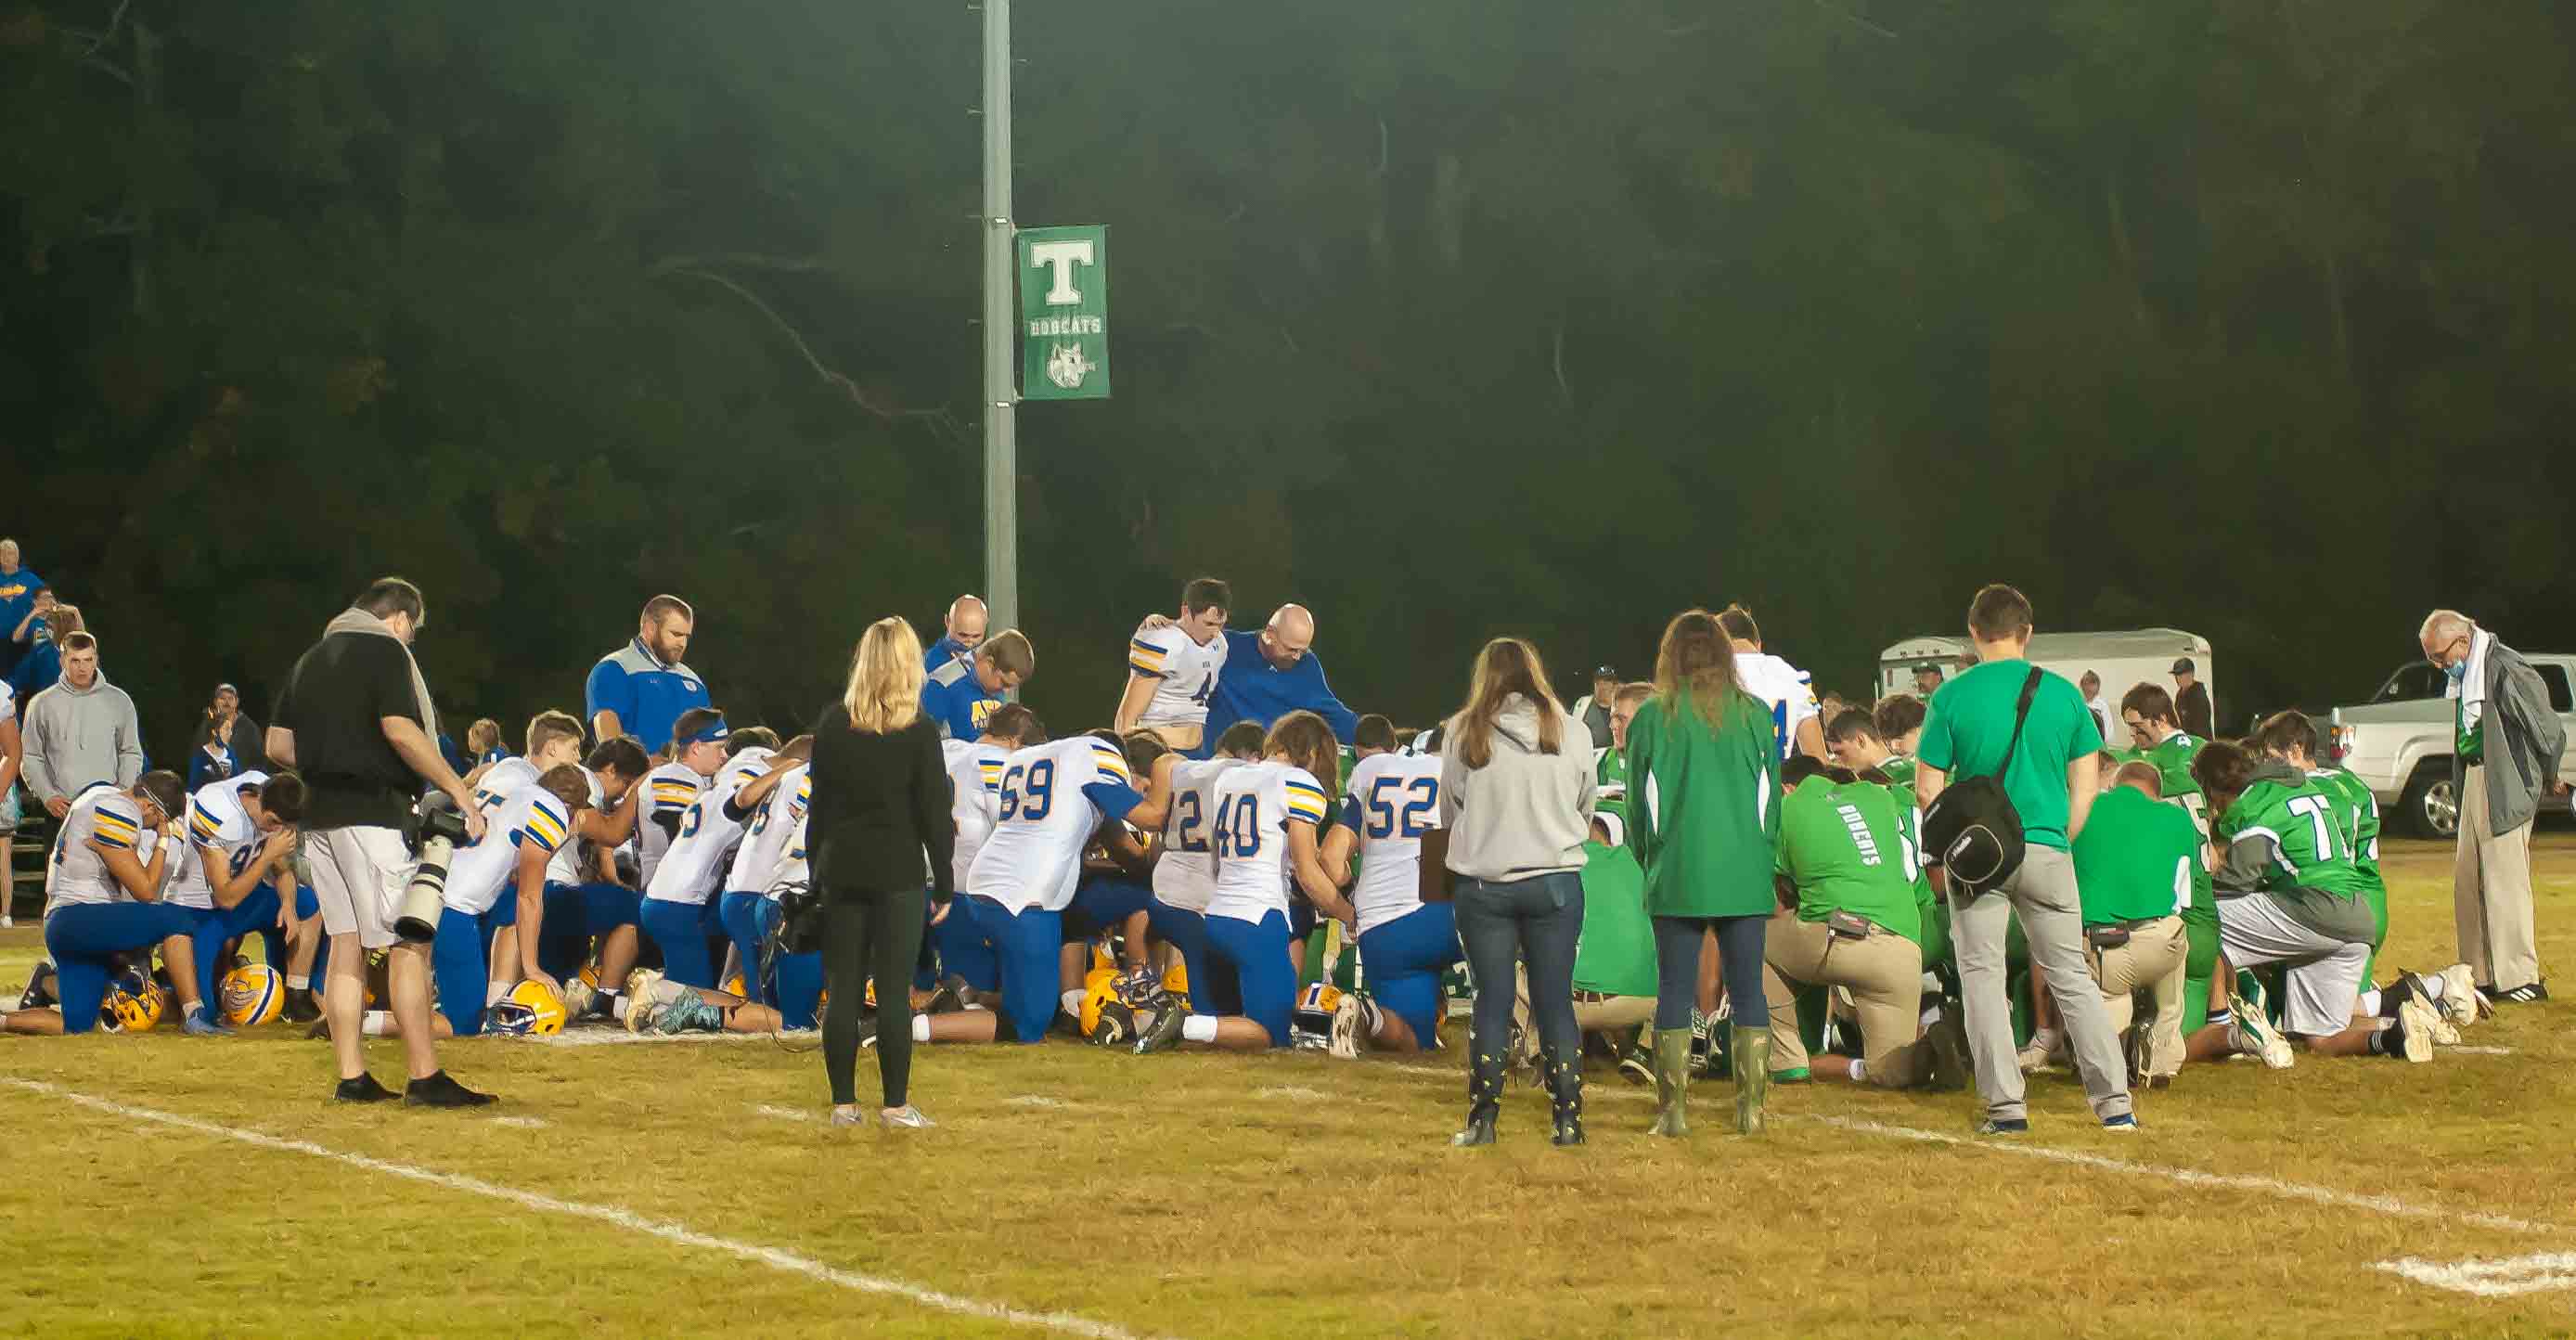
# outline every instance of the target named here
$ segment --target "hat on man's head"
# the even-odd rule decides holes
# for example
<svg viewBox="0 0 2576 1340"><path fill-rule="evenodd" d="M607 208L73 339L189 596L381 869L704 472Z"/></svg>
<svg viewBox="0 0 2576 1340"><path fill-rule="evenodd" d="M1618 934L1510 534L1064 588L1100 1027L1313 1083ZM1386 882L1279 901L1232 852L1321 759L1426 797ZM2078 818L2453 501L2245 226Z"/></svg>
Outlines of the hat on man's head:
<svg viewBox="0 0 2576 1340"><path fill-rule="evenodd" d="M1605 679L1616 680L1621 678L1614 666L1603 664L1596 667L1593 673L1594 679Z"/></svg>
<svg viewBox="0 0 2576 1340"><path fill-rule="evenodd" d="M2196 664L2191 657L2178 658L2172 665L2168 673L2175 674L2196 673Z"/></svg>

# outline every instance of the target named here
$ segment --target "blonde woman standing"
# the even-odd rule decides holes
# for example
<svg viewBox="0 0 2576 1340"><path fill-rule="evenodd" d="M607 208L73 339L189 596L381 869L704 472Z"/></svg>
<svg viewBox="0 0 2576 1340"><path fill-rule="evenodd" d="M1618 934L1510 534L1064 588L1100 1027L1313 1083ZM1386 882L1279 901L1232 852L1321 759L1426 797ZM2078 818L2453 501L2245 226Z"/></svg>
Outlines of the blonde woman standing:
<svg viewBox="0 0 2576 1340"><path fill-rule="evenodd" d="M877 981L875 1027L882 1093L879 1121L888 1128L921 1128L933 1124L908 1102L908 1077L914 1033L909 987L924 923L924 861L933 880L926 894L944 919L949 905L954 828L937 722L919 712L924 651L905 620L889 617L869 626L855 650L843 698L824 709L813 728L809 838L814 877L827 902L823 958L829 998L823 1020L825 1062L834 1101L833 1125L860 1124L853 1074L861 1037L857 1014L871 976Z"/></svg>

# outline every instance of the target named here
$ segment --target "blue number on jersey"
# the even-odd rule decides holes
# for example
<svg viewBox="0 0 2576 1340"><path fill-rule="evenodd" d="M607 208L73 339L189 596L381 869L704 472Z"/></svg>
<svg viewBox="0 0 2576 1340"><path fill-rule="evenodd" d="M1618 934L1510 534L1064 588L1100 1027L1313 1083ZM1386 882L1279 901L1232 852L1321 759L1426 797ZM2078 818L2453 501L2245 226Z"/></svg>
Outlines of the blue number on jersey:
<svg viewBox="0 0 2576 1340"><path fill-rule="evenodd" d="M1778 757L1785 759L1789 756L1790 738L1788 722L1788 704L1783 701L1772 703L1772 716L1775 729L1775 745Z"/></svg>
<svg viewBox="0 0 2576 1340"><path fill-rule="evenodd" d="M262 848L262 844L255 838L253 842L245 844L234 851L229 862L229 875L236 878L242 874L245 869Z"/></svg>
<svg viewBox="0 0 2576 1340"><path fill-rule="evenodd" d="M704 802L693 803L683 816L676 838L688 838L698 832L702 823Z"/></svg>
<svg viewBox="0 0 2576 1340"><path fill-rule="evenodd" d="M1257 794L1245 792L1220 805L1217 816L1218 855L1225 859L1245 859L1257 857L1262 849L1261 828Z"/></svg>
<svg viewBox="0 0 2576 1340"><path fill-rule="evenodd" d="M1004 820L1018 819L1033 823L1043 821L1051 811L1051 797L1055 768L1052 760L1041 759L1029 765L1015 765L1007 770L1003 779L999 817Z"/></svg>
<svg viewBox="0 0 2576 1340"><path fill-rule="evenodd" d="M1420 777L1407 784L1394 776L1379 777L1372 785L1366 803L1365 837L1381 840L1399 836L1408 840L1419 839L1428 829L1427 819L1437 802L1439 781L1432 777ZM1403 802L1400 809L1390 792L1400 792Z"/></svg>
<svg viewBox="0 0 2576 1340"><path fill-rule="evenodd" d="M1203 853L1210 850L1209 842L1203 833L1205 816L1202 811L1202 802L1197 791L1184 791L1174 798L1174 812L1177 824L1177 850Z"/></svg>
<svg viewBox="0 0 2576 1340"><path fill-rule="evenodd" d="M1210 672L1190 700L1194 705L1205 706L1210 699L1217 676L1214 672Z"/></svg>

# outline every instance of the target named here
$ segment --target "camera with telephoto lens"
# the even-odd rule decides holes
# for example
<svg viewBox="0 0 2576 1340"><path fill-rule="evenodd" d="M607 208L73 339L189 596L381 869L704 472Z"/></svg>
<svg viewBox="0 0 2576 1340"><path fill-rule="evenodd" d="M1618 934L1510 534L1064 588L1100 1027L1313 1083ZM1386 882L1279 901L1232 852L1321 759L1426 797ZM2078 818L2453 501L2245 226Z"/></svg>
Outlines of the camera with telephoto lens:
<svg viewBox="0 0 2576 1340"><path fill-rule="evenodd" d="M443 907L444 888L454 848L469 841L466 817L444 793L433 792L421 802L417 838L418 864L403 897L401 911L394 924L395 935L410 943L427 943L434 940Z"/></svg>

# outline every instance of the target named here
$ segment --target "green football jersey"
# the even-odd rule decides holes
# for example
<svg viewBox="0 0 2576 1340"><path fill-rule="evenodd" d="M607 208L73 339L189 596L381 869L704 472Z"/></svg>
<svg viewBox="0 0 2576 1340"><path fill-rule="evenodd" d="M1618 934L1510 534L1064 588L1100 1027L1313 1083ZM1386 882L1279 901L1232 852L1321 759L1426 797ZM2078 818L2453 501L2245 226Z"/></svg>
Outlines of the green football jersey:
<svg viewBox="0 0 2576 1340"><path fill-rule="evenodd" d="M2207 742L2178 731L2154 745L2136 752L2136 757L2157 765L2162 775L2162 797L2167 800L2200 793L2200 788L2190 771L2190 763Z"/></svg>
<svg viewBox="0 0 2576 1340"><path fill-rule="evenodd" d="M1913 871L1916 902L1921 915L1927 919L1938 900L1932 885L1929 865L1923 859L1920 828L1921 813L1910 777L1903 783L1890 788L1903 842L1906 866Z"/></svg>
<svg viewBox="0 0 2576 1340"><path fill-rule="evenodd" d="M1627 765L1624 751L1617 748L1604 748L1596 768L1596 790L1617 787L1624 788L1627 780Z"/></svg>
<svg viewBox="0 0 2576 1340"><path fill-rule="evenodd" d="M1911 809L1915 803L1912 794L1919 765L1913 757L1904 755L1891 755L1877 766L1903 794L1900 809Z"/></svg>
<svg viewBox="0 0 2576 1340"><path fill-rule="evenodd" d="M2281 764L2266 765L2247 789L2212 826L2215 845L2222 859L2216 882L2223 892L2266 892L2296 921L2335 938L2366 941L2373 932L2373 915L2363 898L2372 884L2355 863L2334 797L2315 781Z"/></svg>
<svg viewBox="0 0 2576 1340"><path fill-rule="evenodd" d="M1915 882L1920 869L1888 789L1868 783L1838 784L1815 778L1787 795L1781 802L1781 825L1776 870L1797 886L1799 920L1821 922L1837 911L1853 913L1921 945L1920 913Z"/></svg>
<svg viewBox="0 0 2576 1340"><path fill-rule="evenodd" d="M2209 873L2199 857L2201 840L2197 824L2180 808L2155 801L2134 787L2118 786L2098 797L2084 828L2072 848L2083 918L2087 925L2149 920L2185 913L2195 902L2208 902L2214 912Z"/></svg>
<svg viewBox="0 0 2576 1340"><path fill-rule="evenodd" d="M2378 860L2382 822L2376 799L2366 783L2347 770L2326 769L2310 772L2309 777L2336 800L2343 819L2347 842L2356 866L2373 882L2381 882Z"/></svg>

